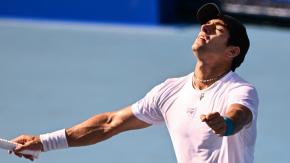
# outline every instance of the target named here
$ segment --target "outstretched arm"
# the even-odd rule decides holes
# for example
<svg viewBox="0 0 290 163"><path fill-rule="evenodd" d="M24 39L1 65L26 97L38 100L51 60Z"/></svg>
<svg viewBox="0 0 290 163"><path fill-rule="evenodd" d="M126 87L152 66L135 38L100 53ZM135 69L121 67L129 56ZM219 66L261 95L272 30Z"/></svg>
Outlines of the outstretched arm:
<svg viewBox="0 0 290 163"><path fill-rule="evenodd" d="M127 107L115 112L109 112L96 115L88 119L83 122L65 130L66 137L67 141L69 147L73 147L91 145L107 139L124 131L145 128L151 125L140 120L135 117L130 106ZM39 136L22 135L12 140L13 141L23 145L21 146L17 146L15 150L14 149L15 154L21 157L23 156L28 159L33 160L33 157L29 155L23 155L18 152L25 150L36 150L43 151L43 144L42 144Z"/></svg>
<svg viewBox="0 0 290 163"><path fill-rule="evenodd" d="M124 131L143 128L150 126L150 125L138 119L133 115L132 111L131 106L128 107L116 112L110 112L96 115L81 123L73 127L66 129L68 144L71 147L89 145L102 141L120 133Z"/></svg>
<svg viewBox="0 0 290 163"><path fill-rule="evenodd" d="M233 127L233 132L230 133L231 135L236 133L240 131L245 125L249 124L252 120L252 112L246 107L242 105L238 104L232 104L228 109L229 110L226 112L225 116L226 117L219 115L221 114L217 112L206 114L208 115L201 115L200 119L201 117L202 122L206 122L207 124L214 132L216 134L219 136L225 136L226 131L230 128L228 127ZM228 125L225 119L223 118L227 117L226 118L232 122L232 126L228 126Z"/></svg>

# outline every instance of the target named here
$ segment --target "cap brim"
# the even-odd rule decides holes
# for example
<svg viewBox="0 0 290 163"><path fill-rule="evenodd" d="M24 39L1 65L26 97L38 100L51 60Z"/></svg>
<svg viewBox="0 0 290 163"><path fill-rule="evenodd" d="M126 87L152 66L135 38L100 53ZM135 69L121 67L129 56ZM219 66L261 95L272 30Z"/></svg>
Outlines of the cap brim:
<svg viewBox="0 0 290 163"><path fill-rule="evenodd" d="M214 3L207 3L200 7L198 11L197 10L197 14L196 17L198 21L202 24L203 24L212 19L217 18L221 16L222 16L222 12L218 5L217 5Z"/></svg>

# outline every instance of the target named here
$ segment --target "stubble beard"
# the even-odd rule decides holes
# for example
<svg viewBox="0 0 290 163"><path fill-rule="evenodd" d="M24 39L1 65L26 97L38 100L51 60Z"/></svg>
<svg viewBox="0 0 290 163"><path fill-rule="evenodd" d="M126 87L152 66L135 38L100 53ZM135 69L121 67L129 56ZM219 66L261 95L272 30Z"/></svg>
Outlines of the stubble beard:
<svg viewBox="0 0 290 163"><path fill-rule="evenodd" d="M196 39L195 41L192 45L192 51L194 56L198 57L198 54L202 54L205 49L206 49L206 45L204 44L199 43Z"/></svg>

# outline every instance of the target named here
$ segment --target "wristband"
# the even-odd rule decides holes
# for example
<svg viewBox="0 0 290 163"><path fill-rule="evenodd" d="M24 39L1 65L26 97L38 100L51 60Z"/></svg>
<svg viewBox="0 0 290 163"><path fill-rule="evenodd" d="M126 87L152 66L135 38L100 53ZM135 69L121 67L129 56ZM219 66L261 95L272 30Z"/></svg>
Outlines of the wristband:
<svg viewBox="0 0 290 163"><path fill-rule="evenodd" d="M234 132L234 125L231 119L227 117L224 116L223 119L224 117L224 121L226 125L226 130L224 134L224 136L229 136L233 134Z"/></svg>
<svg viewBox="0 0 290 163"><path fill-rule="evenodd" d="M40 139L42 144L43 144L43 152L46 152L52 150L68 148L68 145L66 136L65 129L63 129L50 133L48 133L40 135Z"/></svg>

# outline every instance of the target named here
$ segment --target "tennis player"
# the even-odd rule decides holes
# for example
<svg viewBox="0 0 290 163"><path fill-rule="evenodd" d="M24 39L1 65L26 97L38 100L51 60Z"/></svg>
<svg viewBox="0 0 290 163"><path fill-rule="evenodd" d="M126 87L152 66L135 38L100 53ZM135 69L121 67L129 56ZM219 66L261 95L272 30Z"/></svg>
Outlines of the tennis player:
<svg viewBox="0 0 290 163"><path fill-rule="evenodd" d="M207 3L200 8L197 13L197 19L201 24L201 28L197 37L192 46L193 53L197 61L193 72L185 76L178 78L171 78L156 86L146 94L146 96L135 103L127 107L115 112L109 112L93 116L87 120L73 127L37 136L23 135L16 138L13 141L24 145L16 147L14 153L19 156L23 156L19 152L25 149L47 151L72 147L85 146L95 144L127 130L139 129L151 126L157 124L165 123L168 129L172 140L178 163L253 163L256 137L256 130L258 102L258 96L254 86L241 78L234 70L240 66L244 59L250 45L246 30L243 24L231 16L223 14L220 8L215 3ZM25 158L33 160L32 156L24 155Z"/></svg>

